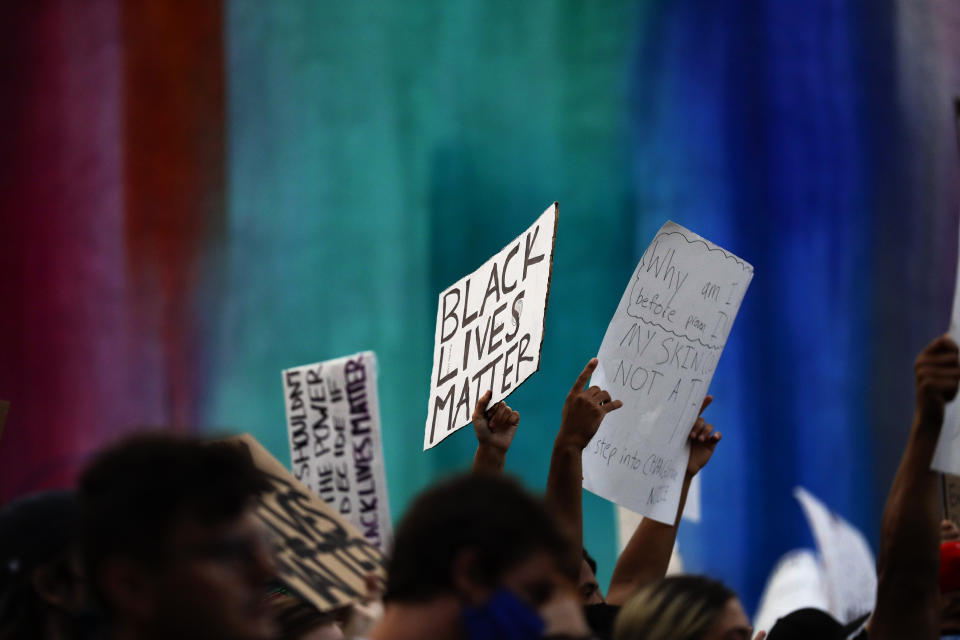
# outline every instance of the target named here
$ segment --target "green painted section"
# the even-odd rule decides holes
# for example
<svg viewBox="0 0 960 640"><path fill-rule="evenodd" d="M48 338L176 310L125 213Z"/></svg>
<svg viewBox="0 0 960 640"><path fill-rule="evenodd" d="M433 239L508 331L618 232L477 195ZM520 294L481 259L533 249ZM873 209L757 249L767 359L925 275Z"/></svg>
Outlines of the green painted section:
<svg viewBox="0 0 960 640"><path fill-rule="evenodd" d="M527 227L554 200L560 201L560 218L541 369L507 400L521 415L521 425L507 467L533 489L542 490L564 397L583 364L595 353L636 260L633 249L636 214L630 168L627 90L638 15L629 2L334 2L249 0L228 2L225 30L228 85L228 210L226 300L211 370L207 423L253 432L280 460L288 461L280 370L369 348L379 354L381 406L391 507L396 520L417 492L439 477L469 467L476 442L469 426L429 452L422 452L437 300L440 290L477 267ZM614 560L614 516L610 503L585 494L586 541L608 579Z"/></svg>

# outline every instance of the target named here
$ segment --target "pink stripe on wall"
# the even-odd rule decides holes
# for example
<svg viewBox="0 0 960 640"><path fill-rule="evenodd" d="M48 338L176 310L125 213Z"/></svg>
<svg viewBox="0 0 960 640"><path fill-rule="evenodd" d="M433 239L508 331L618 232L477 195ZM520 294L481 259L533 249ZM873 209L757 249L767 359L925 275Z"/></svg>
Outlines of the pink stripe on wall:
<svg viewBox="0 0 960 640"><path fill-rule="evenodd" d="M195 419L199 383L194 377L201 350L192 341L194 319L192 313L195 256L208 236L195 229L219 228L222 173L222 89L218 3L202 3L201 29L185 27L191 12L178 4L179 25L137 12L149 3L91 0L86 2L21 0L6 8L0 31L0 114L4 126L0 157L0 398L12 402L0 449L0 498L5 499L33 490L70 484L91 453L118 435L143 425L188 425ZM213 62L196 65L207 77L181 77L188 58L203 55L199 43L217 52ZM201 153L179 141L197 139L196 127L214 130L214 142ZM206 110L197 107L196 82L211 83L217 97ZM163 62L165 45L179 63L170 68L144 69L144 52ZM153 180L153 176L188 176L187 181ZM185 111L172 108L186 99ZM213 178L192 179L195 173Z"/></svg>

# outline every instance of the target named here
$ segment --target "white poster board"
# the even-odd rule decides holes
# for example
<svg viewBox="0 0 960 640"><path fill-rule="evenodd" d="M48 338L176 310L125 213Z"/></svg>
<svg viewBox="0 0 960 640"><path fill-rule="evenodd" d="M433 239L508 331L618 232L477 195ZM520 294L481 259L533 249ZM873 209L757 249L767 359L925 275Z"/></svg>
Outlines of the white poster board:
<svg viewBox="0 0 960 640"><path fill-rule="evenodd" d="M770 631L778 619L802 608L813 608L825 611L830 610L826 589L826 580L821 562L813 552L807 549L799 549L788 552L780 559L769 576L760 600L754 620L754 630Z"/></svg>
<svg viewBox="0 0 960 640"><path fill-rule="evenodd" d="M947 405L940 435L937 444L931 466L934 470L955 475L960 475L960 398L956 398ZM958 262L955 280L955 287L949 332L950 337L956 342L960 344L960 256L958 256ZM960 143L960 97L954 103L956 120L958 145Z"/></svg>
<svg viewBox="0 0 960 640"><path fill-rule="evenodd" d="M555 202L527 230L478 269L439 294L432 374L423 450L431 448L455 431L470 423L477 399L488 390L492 391L490 406L506 397L539 368L546 307L548 302L558 210Z"/></svg>
<svg viewBox="0 0 960 640"><path fill-rule="evenodd" d="M960 399L955 399L947 404L942 427L937 444L931 466L935 470L945 473L956 475L960 475ZM949 333L950 337L960 344L960 261L958 261L958 268Z"/></svg>
<svg viewBox="0 0 960 640"><path fill-rule="evenodd" d="M377 384L377 362L375 353L368 351L328 361L287 369L282 372L292 469L295 476L338 514L355 526L369 543L385 552L392 536L383 451Z"/></svg>
<svg viewBox="0 0 960 640"><path fill-rule="evenodd" d="M591 381L625 404L621 409L607 414L593 439L583 453L584 488L627 508L664 523L674 523L689 452L687 437L699 411L742 300L754 273L750 264L677 224L668 221L659 231L636 268L605 335L598 354L599 363Z"/></svg>
<svg viewBox="0 0 960 640"><path fill-rule="evenodd" d="M813 532L822 559L824 580L828 601L828 611L842 623L846 624L874 609L877 586L876 561L869 544L862 533L845 520L831 511L813 495L801 487L795 487L794 495L801 505Z"/></svg>

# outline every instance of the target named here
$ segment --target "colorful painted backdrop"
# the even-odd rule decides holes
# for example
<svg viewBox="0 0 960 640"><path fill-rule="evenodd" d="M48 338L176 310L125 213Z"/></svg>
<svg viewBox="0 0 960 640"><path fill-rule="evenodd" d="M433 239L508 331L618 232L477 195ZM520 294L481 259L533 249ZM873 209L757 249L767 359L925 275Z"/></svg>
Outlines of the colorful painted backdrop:
<svg viewBox="0 0 960 640"><path fill-rule="evenodd" d="M703 479L703 522L683 525L680 545L688 569L712 572L739 590L751 608L774 561L787 549L813 544L790 490L801 483L865 531L876 542L880 509L911 419L912 356L947 323L956 257L960 173L950 102L960 90L960 5L943 2L713 2L702 0L591 3L547 0L519 3L468 1L326 3L307 0L206 2L18 0L4 5L0 39L0 396L13 402L0 448L1 497L70 483L86 458L102 444L139 426L252 432L283 460L287 458L279 370L368 348L380 356L387 469L395 517L430 480L468 465L474 444L468 430L421 454L437 293L508 242L554 199L560 201L560 221L541 372L509 399L523 420L508 466L533 488L542 488L563 397L583 363L594 354L635 262L655 230L669 217L752 261L757 273L714 383L710 417L726 436ZM587 543L608 577L614 561L613 511L607 502L586 496Z"/></svg>

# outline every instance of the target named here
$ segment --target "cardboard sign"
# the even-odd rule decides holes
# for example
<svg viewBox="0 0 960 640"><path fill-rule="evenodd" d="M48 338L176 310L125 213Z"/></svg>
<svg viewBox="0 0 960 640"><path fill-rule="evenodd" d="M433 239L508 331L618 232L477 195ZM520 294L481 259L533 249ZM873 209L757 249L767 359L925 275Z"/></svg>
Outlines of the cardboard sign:
<svg viewBox="0 0 960 640"><path fill-rule="evenodd" d="M282 372L292 467L295 476L332 509L359 529L369 543L385 551L392 536L380 423L377 383L377 362L375 353L368 351L324 362L288 369Z"/></svg>
<svg viewBox="0 0 960 640"><path fill-rule="evenodd" d="M291 590L323 612L346 606L366 598L365 575L375 574L382 580L385 575L380 551L367 542L357 530L312 493L248 433L224 441L248 448L257 467L266 474L273 489L260 497L257 513L272 535L280 580Z"/></svg>
<svg viewBox="0 0 960 640"><path fill-rule="evenodd" d="M583 455L584 488L633 511L670 525L674 523L689 452L687 437L699 411L742 300L753 275L752 266L709 241L669 221L659 231L636 268L605 335L598 354L599 363L591 381L625 404L622 408L607 415Z"/></svg>
<svg viewBox="0 0 960 640"><path fill-rule="evenodd" d="M823 611L830 611L826 588L826 580L821 562L811 550L799 549L788 552L780 559L770 574L760 600L754 620L754 630L770 631L778 619L802 608L814 608Z"/></svg>
<svg viewBox="0 0 960 640"><path fill-rule="evenodd" d="M864 535L845 520L831 511L813 495L801 487L795 487L794 495L800 503L812 530L822 559L824 579L828 601L828 611L842 623L846 624L874 609L877 587L876 560Z"/></svg>
<svg viewBox="0 0 960 640"><path fill-rule="evenodd" d="M931 466L935 470L948 474L960 475L960 397L947 405L940 435L937 444ZM960 344L960 256L958 256L958 262L955 280L955 287L949 332L950 337ZM960 144L960 98L954 102L957 127L958 146Z"/></svg>
<svg viewBox="0 0 960 640"><path fill-rule="evenodd" d="M431 448L455 431L470 423L476 402L488 389L492 391L490 406L506 397L539 368L546 308L548 300L559 205L554 202L531 227L475 271L442 292L439 296L432 375L424 442L424 450Z"/></svg>

